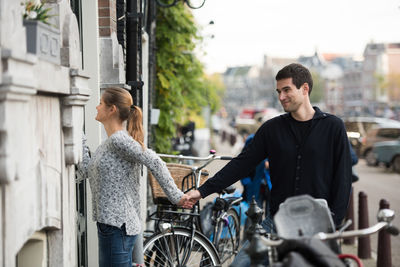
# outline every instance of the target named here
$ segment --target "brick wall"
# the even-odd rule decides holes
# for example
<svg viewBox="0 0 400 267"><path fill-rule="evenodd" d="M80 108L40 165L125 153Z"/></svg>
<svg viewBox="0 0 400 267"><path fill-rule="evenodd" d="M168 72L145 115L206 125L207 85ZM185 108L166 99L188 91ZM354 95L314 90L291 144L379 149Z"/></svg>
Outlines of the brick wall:
<svg viewBox="0 0 400 267"><path fill-rule="evenodd" d="M116 32L117 27L116 18L116 0L98 0L99 23L99 36L102 37L106 37L111 35L111 32Z"/></svg>

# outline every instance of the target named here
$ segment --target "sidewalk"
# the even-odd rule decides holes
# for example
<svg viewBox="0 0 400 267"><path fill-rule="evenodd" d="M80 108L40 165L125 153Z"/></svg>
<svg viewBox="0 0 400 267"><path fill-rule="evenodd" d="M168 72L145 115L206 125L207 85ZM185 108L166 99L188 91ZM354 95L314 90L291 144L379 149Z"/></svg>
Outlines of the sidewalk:
<svg viewBox="0 0 400 267"><path fill-rule="evenodd" d="M358 251L357 244L351 245L347 245L343 244L342 247L343 254L348 254L357 255L357 249ZM376 257L377 256L372 250L371 254L372 258L370 259L362 259L362 264L363 262L364 267L375 267L377 266ZM355 243L357 243L356 241Z"/></svg>

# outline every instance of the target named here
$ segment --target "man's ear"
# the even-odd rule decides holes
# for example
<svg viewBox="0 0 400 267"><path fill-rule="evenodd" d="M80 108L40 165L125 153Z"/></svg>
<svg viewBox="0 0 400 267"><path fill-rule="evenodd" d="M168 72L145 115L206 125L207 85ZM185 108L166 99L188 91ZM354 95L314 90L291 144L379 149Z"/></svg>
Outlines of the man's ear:
<svg viewBox="0 0 400 267"><path fill-rule="evenodd" d="M303 86L304 94L310 95L309 94L309 87L308 83L304 83Z"/></svg>

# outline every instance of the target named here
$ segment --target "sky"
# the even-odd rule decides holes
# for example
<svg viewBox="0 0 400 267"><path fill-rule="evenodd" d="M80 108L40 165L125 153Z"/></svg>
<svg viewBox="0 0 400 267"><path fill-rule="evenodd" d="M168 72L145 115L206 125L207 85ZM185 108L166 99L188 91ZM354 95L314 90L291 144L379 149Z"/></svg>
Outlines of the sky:
<svg viewBox="0 0 400 267"><path fill-rule="evenodd" d="M200 32L204 39L198 53L200 59L204 64L208 73L225 71L226 67L246 65L260 65L263 60L263 56L296 58L301 55L311 55L317 50L321 53L337 53L354 55L357 59L361 57L366 44L372 41L376 43L385 42L400 42L400 0L336 0L332 1L320 0L206 0L203 7L192 11L196 21L201 28ZM209 21L214 21L214 25L209 25Z"/></svg>

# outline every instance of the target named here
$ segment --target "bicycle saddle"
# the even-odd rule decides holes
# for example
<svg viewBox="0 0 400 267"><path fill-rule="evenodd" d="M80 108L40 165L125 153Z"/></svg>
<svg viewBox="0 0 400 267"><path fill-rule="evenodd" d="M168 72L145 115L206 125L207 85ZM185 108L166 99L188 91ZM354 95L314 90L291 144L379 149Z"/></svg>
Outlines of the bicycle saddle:
<svg viewBox="0 0 400 267"><path fill-rule="evenodd" d="M274 218L278 235L283 238L288 239L295 239L307 237L311 237L319 232L329 233L334 232L335 227L326 201L323 199L315 199L308 195L303 195L299 196L291 197L287 199L280 205L279 209Z"/></svg>
<svg viewBox="0 0 400 267"><path fill-rule="evenodd" d="M229 186L224 189L222 189L220 193L225 194L233 194L231 193L235 192L236 188L232 185Z"/></svg>

